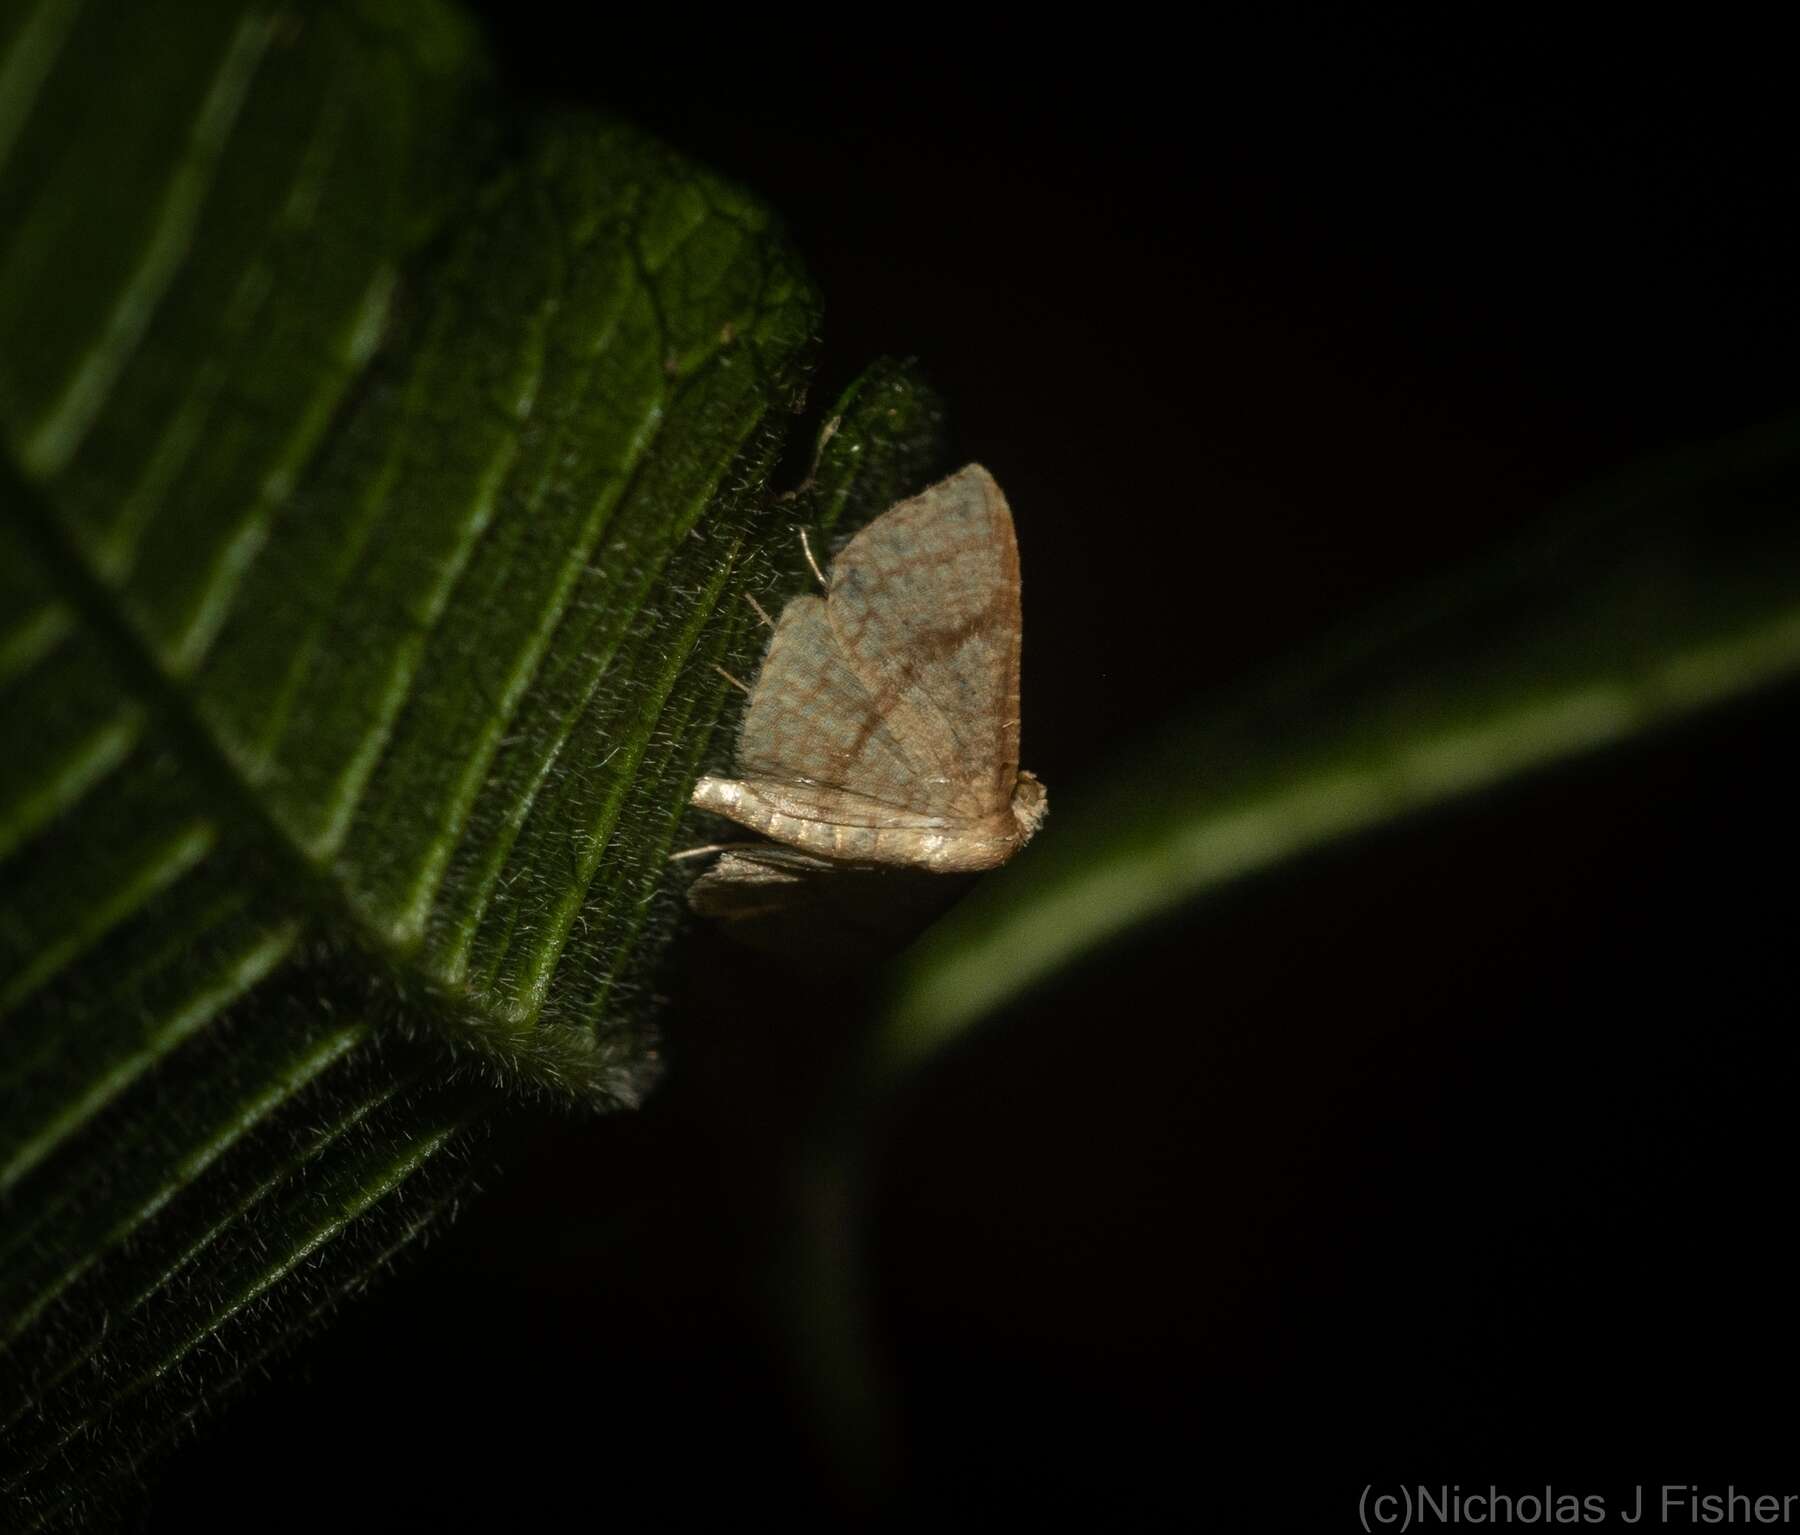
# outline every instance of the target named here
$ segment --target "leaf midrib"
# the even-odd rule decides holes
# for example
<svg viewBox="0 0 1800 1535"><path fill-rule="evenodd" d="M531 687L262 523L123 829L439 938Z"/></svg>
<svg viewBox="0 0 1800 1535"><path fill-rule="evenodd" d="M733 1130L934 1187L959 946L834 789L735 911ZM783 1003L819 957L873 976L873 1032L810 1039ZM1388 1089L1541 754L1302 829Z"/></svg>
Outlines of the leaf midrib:
<svg viewBox="0 0 1800 1535"><path fill-rule="evenodd" d="M73 539L67 536L41 493L6 460L0 463L0 483L34 552L79 617L100 640L130 694L145 703L173 737L179 756L221 800L213 820L248 828L254 841L278 863L278 874L291 882L289 902L314 924L346 938L374 968L409 968L410 951L397 951L363 922L338 879L312 862L265 803L191 703L189 695L134 624ZM414 998L436 1021L479 1041L485 1029L515 1030L519 1024L464 990L453 995L432 977L419 976L433 984Z"/></svg>

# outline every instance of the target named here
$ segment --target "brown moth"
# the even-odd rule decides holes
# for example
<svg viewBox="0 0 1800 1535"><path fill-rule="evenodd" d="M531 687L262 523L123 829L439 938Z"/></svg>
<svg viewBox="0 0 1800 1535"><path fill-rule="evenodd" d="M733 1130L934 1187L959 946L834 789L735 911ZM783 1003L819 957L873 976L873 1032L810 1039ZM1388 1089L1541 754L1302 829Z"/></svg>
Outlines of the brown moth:
<svg viewBox="0 0 1800 1535"><path fill-rule="evenodd" d="M1046 813L1046 791L1032 774L1019 770L1020 582L1016 540L1008 503L988 470L971 465L883 514L850 540L821 579L826 593L793 598L779 616L741 726L733 777L703 776L692 794L695 807L729 818L771 841L691 850L724 854L689 890L690 905L705 915L761 916L816 897L823 875L967 874L1003 864L1031 837ZM835 879L843 891L866 880Z"/></svg>

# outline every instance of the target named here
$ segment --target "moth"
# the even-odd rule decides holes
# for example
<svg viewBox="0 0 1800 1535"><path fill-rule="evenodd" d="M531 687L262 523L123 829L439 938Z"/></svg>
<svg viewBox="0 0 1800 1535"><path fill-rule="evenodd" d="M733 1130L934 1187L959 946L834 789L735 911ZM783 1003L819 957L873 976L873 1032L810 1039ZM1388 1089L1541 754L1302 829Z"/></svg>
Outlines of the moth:
<svg viewBox="0 0 1800 1535"><path fill-rule="evenodd" d="M923 894L918 877L975 873L1005 863L1035 832L1047 812L1046 790L1034 775L1019 768L1021 612L1018 550L1010 507L991 473L974 463L879 516L845 545L821 580L823 595L797 595L781 611L742 720L732 777L705 775L693 790L693 806L730 819L769 840L692 849L722 856L689 890L689 905L704 915L746 919L850 893L856 887L896 891L907 880Z"/></svg>

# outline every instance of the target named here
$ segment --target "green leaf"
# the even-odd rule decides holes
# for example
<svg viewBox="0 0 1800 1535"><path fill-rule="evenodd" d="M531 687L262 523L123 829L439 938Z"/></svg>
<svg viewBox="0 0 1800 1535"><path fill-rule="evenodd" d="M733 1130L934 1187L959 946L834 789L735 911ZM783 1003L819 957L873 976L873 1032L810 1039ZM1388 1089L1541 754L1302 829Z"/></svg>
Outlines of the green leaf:
<svg viewBox="0 0 1800 1535"><path fill-rule="evenodd" d="M454 1203L483 1120L518 1091L590 1105L635 1102L655 1070L640 980L669 926L665 860L727 692L716 665L755 644L742 586L785 554L790 517L764 504L817 320L811 284L760 206L625 126L576 115L508 116L458 12L426 0L371 0L297 11L245 5L104 7L40 0L0 23L0 815L0 1476L30 1526L70 1519Z"/></svg>
<svg viewBox="0 0 1800 1535"><path fill-rule="evenodd" d="M1800 673L1800 423L1793 419L1652 463L1578 495L1551 516L1549 533L1419 601L1225 700L1163 726L1162 734L1098 786L1059 788L1053 826L1013 864L983 884L903 960L870 1051L871 1082L910 1066L1086 957L1240 881L1286 867L1327 844L1388 825L1584 753L1615 747Z"/></svg>

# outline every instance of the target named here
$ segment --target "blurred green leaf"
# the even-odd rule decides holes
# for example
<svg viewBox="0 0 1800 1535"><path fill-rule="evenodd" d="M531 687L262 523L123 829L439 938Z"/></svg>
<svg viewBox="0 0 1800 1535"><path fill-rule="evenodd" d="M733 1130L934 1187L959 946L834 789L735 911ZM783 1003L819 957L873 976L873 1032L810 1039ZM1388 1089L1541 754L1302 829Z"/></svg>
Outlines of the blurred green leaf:
<svg viewBox="0 0 1800 1535"><path fill-rule="evenodd" d="M1078 961L1235 882L1278 869L1336 840L1372 830L1575 756L1620 744L1796 675L1800 665L1800 422L1790 419L1711 446L1674 455L1579 494L1550 518L1550 532L1388 618L1337 639L1284 672L1177 720L1099 785L1057 787L1052 825L1012 865L986 881L904 958L871 1049L875 1078L916 1062Z"/></svg>
<svg viewBox="0 0 1800 1535"><path fill-rule="evenodd" d="M726 692L715 665L756 643L738 591L787 524L762 508L817 319L811 285L761 207L628 128L574 115L508 117L458 12L429 0L374 0L315 8L89 6L44 0L0 18L0 936L0 1476L29 1526L67 1519L380 1265L458 1196L470 1137L509 1090L596 1104L636 1101L655 1068L637 982L662 933L665 859Z"/></svg>

